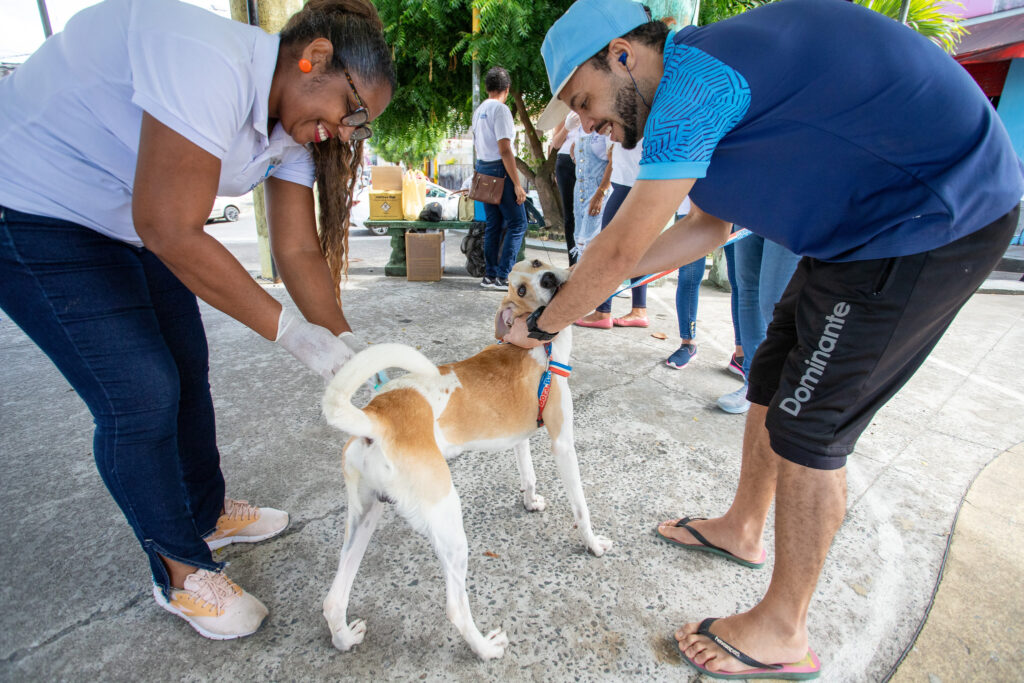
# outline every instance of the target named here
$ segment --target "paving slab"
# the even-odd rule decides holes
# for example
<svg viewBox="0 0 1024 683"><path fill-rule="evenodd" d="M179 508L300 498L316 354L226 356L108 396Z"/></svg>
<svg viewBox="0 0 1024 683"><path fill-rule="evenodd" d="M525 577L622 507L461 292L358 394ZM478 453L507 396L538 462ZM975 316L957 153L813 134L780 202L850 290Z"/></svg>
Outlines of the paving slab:
<svg viewBox="0 0 1024 683"><path fill-rule="evenodd" d="M283 535L258 545L218 550L232 578L266 602L271 615L257 634L234 642L208 642L152 602L146 559L96 474L91 457L91 417L47 358L5 317L0 318L0 461L4 469L0 515L0 678L7 680L312 680L539 681L700 680L678 657L668 637L683 621L726 615L753 606L768 585L772 564L759 572L657 542L651 531L659 520L681 514L719 514L727 508L738 477L743 418L718 412L713 401L740 385L725 369L733 347L728 294L706 286L700 296L697 359L680 372L663 363L678 344L673 281L667 279L649 291L650 329L576 330L572 379L581 474L595 529L616 543L602 559L583 550L543 432L531 439L540 492L549 502L543 513L522 510L513 453L468 452L449 463L462 500L470 552L467 590L480 630L504 626L512 643L503 660L480 663L445 617L441 569L428 544L389 509L372 540L353 589L350 616L367 619L367 639L348 654L333 650L321 610L343 540L345 508L339 453L345 438L319 416L323 383L285 352L210 307L201 307L211 347L211 376L223 465L230 494L288 510L293 523ZM848 514L829 555L810 613L810 640L824 663L825 682L885 679L913 641L932 599L954 517L972 480L995 456L1023 442L1024 297L977 294L968 304L920 372L872 421L848 467ZM387 238L352 238L353 262L343 296L348 319L366 341L410 343L439 364L467 357L493 341L493 318L502 294L481 289L460 263L459 234L447 240L447 273L439 283L413 283L383 276ZM558 245L545 245L527 254L566 263ZM284 287L269 285L271 295L287 302ZM629 309L628 298L617 298L614 313ZM981 635L981 624L964 627Z"/></svg>

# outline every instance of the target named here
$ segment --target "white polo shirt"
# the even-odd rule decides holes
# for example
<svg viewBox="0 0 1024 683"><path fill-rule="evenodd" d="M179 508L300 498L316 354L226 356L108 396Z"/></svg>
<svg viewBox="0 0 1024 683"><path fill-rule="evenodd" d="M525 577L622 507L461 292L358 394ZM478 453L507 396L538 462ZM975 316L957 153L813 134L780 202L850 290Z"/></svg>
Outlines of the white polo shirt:
<svg viewBox="0 0 1024 683"><path fill-rule="evenodd" d="M498 141L504 139L513 140L515 135L513 119L509 108L503 103L493 99L487 99L478 106L472 117L472 128L474 144L478 160L485 161L495 161L501 159Z"/></svg>
<svg viewBox="0 0 1024 683"><path fill-rule="evenodd" d="M611 155L612 171L610 177L610 182L628 187L632 187L636 180L639 172L639 162L642 152L642 138L631 151L622 147L621 143L613 142Z"/></svg>
<svg viewBox="0 0 1024 683"><path fill-rule="evenodd" d="M270 175L310 187L315 173L309 151L294 141L279 125L267 135L268 99L278 51L279 37L174 0L108 0L79 12L16 71L0 81L0 204L20 211L73 221L119 240L142 245L132 223L131 204L143 110L222 161L218 195L243 195Z"/></svg>

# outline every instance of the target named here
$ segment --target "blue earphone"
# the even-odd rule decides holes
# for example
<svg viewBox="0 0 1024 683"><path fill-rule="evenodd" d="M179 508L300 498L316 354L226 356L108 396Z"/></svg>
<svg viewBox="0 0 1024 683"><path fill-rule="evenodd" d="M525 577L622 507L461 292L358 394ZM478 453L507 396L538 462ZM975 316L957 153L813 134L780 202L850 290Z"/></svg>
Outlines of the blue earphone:
<svg viewBox="0 0 1024 683"><path fill-rule="evenodd" d="M628 66L627 62L628 56L626 52L622 52L617 60L625 66L636 91L644 105L650 108L650 104L639 90L635 80Z"/></svg>

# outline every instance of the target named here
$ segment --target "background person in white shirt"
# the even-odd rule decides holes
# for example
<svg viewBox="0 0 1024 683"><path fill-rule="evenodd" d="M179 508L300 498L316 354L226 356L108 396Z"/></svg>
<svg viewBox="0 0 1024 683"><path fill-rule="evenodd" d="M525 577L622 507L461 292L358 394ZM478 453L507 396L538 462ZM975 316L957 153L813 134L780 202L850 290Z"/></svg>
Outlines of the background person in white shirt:
<svg viewBox="0 0 1024 683"><path fill-rule="evenodd" d="M485 274L481 282L481 287L504 290L508 287L507 276L514 265L526 231L527 223L524 202L527 194L521 184L511 144L515 136L514 124L510 110L504 103L509 93L510 79L508 72L500 66L494 66L487 72L484 83L489 97L474 110L472 121L473 138L477 159L475 170L480 173L506 179L500 203L495 205L484 203L486 222L484 239Z"/></svg>
<svg viewBox="0 0 1024 683"><path fill-rule="evenodd" d="M110 0L83 10L0 85L0 261L0 306L53 361L91 410L95 422L94 453L99 472L149 558L156 601L211 639L235 638L255 632L266 614L265 606L225 577L210 550L236 541L255 542L280 533L288 523L287 513L225 498L208 379L208 350L196 296L284 347L327 379L359 348L341 309L339 282L344 265L349 205L370 123L391 101L395 74L378 15L368 0L311 0L277 36L172 0ZM243 194L264 181L272 250L283 279L302 315L283 309L203 227L217 194ZM317 233L312 188L314 178L319 186L321 236Z"/></svg>

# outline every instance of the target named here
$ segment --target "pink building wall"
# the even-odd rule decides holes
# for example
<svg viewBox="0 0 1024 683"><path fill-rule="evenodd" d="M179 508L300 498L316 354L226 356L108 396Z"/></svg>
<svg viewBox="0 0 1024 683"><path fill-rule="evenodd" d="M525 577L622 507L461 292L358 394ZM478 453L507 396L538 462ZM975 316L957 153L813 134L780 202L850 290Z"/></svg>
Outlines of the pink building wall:
<svg viewBox="0 0 1024 683"><path fill-rule="evenodd" d="M1000 12L1012 9L1024 7L1024 0L960 0L961 8L957 3L953 2L946 3L952 13L964 19Z"/></svg>

